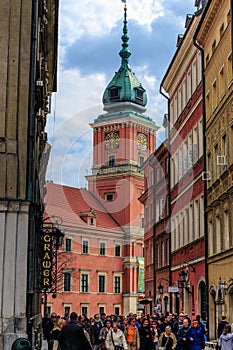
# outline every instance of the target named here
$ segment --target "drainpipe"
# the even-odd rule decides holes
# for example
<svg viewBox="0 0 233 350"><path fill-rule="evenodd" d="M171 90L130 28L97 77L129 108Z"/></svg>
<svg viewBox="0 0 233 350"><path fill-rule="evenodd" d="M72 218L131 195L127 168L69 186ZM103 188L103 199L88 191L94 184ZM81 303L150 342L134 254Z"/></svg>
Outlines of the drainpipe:
<svg viewBox="0 0 233 350"><path fill-rule="evenodd" d="M206 159L206 139L205 135L206 131L206 114L205 93L205 85L204 64L204 49L198 44L196 40L197 32L194 33L193 40L194 45L201 53L201 57L202 79L202 103L203 125L203 150L204 162L203 167L204 167L203 171L206 172L207 168ZM207 263L208 255L208 235L207 224L208 226L206 207L207 209L207 181L204 181L204 227L205 249L205 267L206 289L206 315L207 321L206 325L208 330L209 328L209 303L208 282L208 261Z"/></svg>
<svg viewBox="0 0 233 350"><path fill-rule="evenodd" d="M170 197L171 191L171 182L170 178L171 172L170 160L171 156L170 151L170 105L170 98L164 93L162 89L162 85L160 85L160 90L161 95L167 99L168 117L167 136L168 160L169 158L168 165L168 204L169 202L168 209L168 226L167 230L169 237L169 260L168 265L169 263L169 284L171 287L172 283L171 264L171 195ZM170 305L170 312L172 312L172 293L169 293Z"/></svg>
<svg viewBox="0 0 233 350"><path fill-rule="evenodd" d="M38 20L38 0L33 0L32 7L32 17L31 46L30 69L29 115L28 122L28 137L27 174L27 199L30 203L29 213L28 250L28 257L27 280L27 308L26 312L27 318L27 331L29 340L32 344L32 328L33 306L34 289L35 273L35 234L36 236L35 227L35 209L33 205L34 199L34 165L35 143L35 107L34 109L35 96L36 65L37 34Z"/></svg>

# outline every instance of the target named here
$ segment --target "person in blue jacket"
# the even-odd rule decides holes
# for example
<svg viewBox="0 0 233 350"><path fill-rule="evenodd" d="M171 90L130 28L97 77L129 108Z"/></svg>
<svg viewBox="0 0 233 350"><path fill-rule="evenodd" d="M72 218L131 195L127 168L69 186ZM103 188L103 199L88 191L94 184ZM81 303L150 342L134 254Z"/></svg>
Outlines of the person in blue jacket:
<svg viewBox="0 0 233 350"><path fill-rule="evenodd" d="M186 333L186 337L189 343L190 349L191 350L201 350L205 348L205 342L204 331L202 327L200 327L198 320L193 320L191 326L187 331Z"/></svg>

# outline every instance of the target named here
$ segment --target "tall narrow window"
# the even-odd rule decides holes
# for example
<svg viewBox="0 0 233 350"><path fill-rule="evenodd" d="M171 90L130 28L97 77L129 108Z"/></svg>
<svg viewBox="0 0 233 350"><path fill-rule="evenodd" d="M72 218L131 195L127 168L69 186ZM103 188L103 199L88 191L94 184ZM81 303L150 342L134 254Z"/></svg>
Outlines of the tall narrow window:
<svg viewBox="0 0 233 350"><path fill-rule="evenodd" d="M232 80L232 75L233 77L232 70L232 53L228 58L228 85Z"/></svg>
<svg viewBox="0 0 233 350"><path fill-rule="evenodd" d="M101 293L105 293L105 275L99 275L98 278L99 285L98 288L98 292Z"/></svg>
<svg viewBox="0 0 233 350"><path fill-rule="evenodd" d="M220 160L221 160L222 165L221 166L221 172L223 173L227 168L227 148L226 135L225 133L222 137L222 152L221 156L222 156Z"/></svg>
<svg viewBox="0 0 233 350"><path fill-rule="evenodd" d="M120 306L114 306L114 314L116 315L120 315Z"/></svg>
<svg viewBox="0 0 233 350"><path fill-rule="evenodd" d="M191 204L189 207L189 237L191 243L193 240L193 207Z"/></svg>
<svg viewBox="0 0 233 350"><path fill-rule="evenodd" d="M157 252L157 267L160 268L161 267L160 262L160 247L158 243L157 245L157 250L156 248Z"/></svg>
<svg viewBox="0 0 233 350"><path fill-rule="evenodd" d="M100 242L100 246L99 253L101 255L105 255L106 253L106 246L105 242Z"/></svg>
<svg viewBox="0 0 233 350"><path fill-rule="evenodd" d="M213 84L212 91L212 109L214 110L216 108L217 104L217 91L216 80Z"/></svg>
<svg viewBox="0 0 233 350"><path fill-rule="evenodd" d="M213 224L211 219L209 219L208 224L208 252L209 256L212 256L214 252L214 248L213 231Z"/></svg>
<svg viewBox="0 0 233 350"><path fill-rule="evenodd" d="M70 315L70 308L71 310L70 306L65 306L64 304L64 316L66 314Z"/></svg>
<svg viewBox="0 0 233 350"><path fill-rule="evenodd" d="M141 220L141 228L144 228L144 217L142 215Z"/></svg>
<svg viewBox="0 0 233 350"><path fill-rule="evenodd" d="M69 273L63 273L63 290L66 291L71 291L71 274Z"/></svg>
<svg viewBox="0 0 233 350"><path fill-rule="evenodd" d="M82 315L86 315L87 317L88 313L88 307L87 306L83 306L82 305L81 310Z"/></svg>
<svg viewBox="0 0 233 350"><path fill-rule="evenodd" d="M116 158L116 156L114 155L109 155L109 160L108 165L111 166L115 166Z"/></svg>
<svg viewBox="0 0 233 350"><path fill-rule="evenodd" d="M105 313L105 307L103 306L99 306L99 314L104 313Z"/></svg>
<svg viewBox="0 0 233 350"><path fill-rule="evenodd" d="M187 102L186 91L186 81L185 79L182 85L182 111L185 107Z"/></svg>
<svg viewBox="0 0 233 350"><path fill-rule="evenodd" d="M82 253L84 254L88 254L88 241L84 240L82 242Z"/></svg>
<svg viewBox="0 0 233 350"><path fill-rule="evenodd" d="M218 149L218 145L217 143L214 147L215 157L215 179L216 181L219 177L219 172L218 157L219 154Z"/></svg>
<svg viewBox="0 0 233 350"><path fill-rule="evenodd" d="M195 60L192 65L192 95L195 91L197 86L197 65Z"/></svg>
<svg viewBox="0 0 233 350"><path fill-rule="evenodd" d="M198 145L199 147L198 152L199 150L198 154L199 152L199 158L201 158L203 154L203 123L201 119L198 124Z"/></svg>
<svg viewBox="0 0 233 350"><path fill-rule="evenodd" d="M160 266L164 267L165 265L165 251L164 240L161 245L161 257L162 263L161 261L162 265Z"/></svg>
<svg viewBox="0 0 233 350"><path fill-rule="evenodd" d="M121 248L119 244L115 244L115 255L116 257L120 257L121 254L120 253L121 249L119 248Z"/></svg>
<svg viewBox="0 0 233 350"><path fill-rule="evenodd" d="M224 69L223 66L220 72L219 81L219 88L220 98L222 97L225 92L225 88L224 75Z"/></svg>
<svg viewBox="0 0 233 350"><path fill-rule="evenodd" d="M205 197L201 196L200 201L200 237L203 237L204 235L204 198Z"/></svg>
<svg viewBox="0 0 233 350"><path fill-rule="evenodd" d="M197 84L199 84L201 82L202 78L202 62L201 53L199 53L197 59Z"/></svg>
<svg viewBox="0 0 233 350"><path fill-rule="evenodd" d="M189 223L188 218L188 210L189 209L185 208L183 222L184 220L184 245L187 245L189 241L189 237L187 227L188 229L188 221Z"/></svg>
<svg viewBox="0 0 233 350"><path fill-rule="evenodd" d="M209 91L206 95L206 117L209 118L210 114L210 96Z"/></svg>
<svg viewBox="0 0 233 350"><path fill-rule="evenodd" d="M224 246L225 250L229 249L230 245L230 235L229 218L229 214L228 209L225 209L223 213L224 225Z"/></svg>
<svg viewBox="0 0 233 350"><path fill-rule="evenodd" d="M142 167L144 163L144 157L143 156L139 156L139 166Z"/></svg>
<svg viewBox="0 0 233 350"><path fill-rule="evenodd" d="M114 276L114 293L118 293L119 294L120 292L120 288L121 290L120 285L121 285L120 282L120 276Z"/></svg>
<svg viewBox="0 0 233 350"><path fill-rule="evenodd" d="M82 274L81 277L81 292L88 292L88 274Z"/></svg>
<svg viewBox="0 0 233 350"><path fill-rule="evenodd" d="M180 247L183 247L184 243L184 233L183 218L183 213L181 210L179 217L179 221L180 233L179 237L180 236L179 240L180 242Z"/></svg>
<svg viewBox="0 0 233 350"><path fill-rule="evenodd" d="M199 205L198 200L195 200L194 203L194 238L197 239L199 238Z"/></svg>
<svg viewBox="0 0 233 350"><path fill-rule="evenodd" d="M215 236L216 244L216 253L220 252L221 250L221 230L220 217L219 212L216 216L216 222L215 220L216 224L216 238Z"/></svg>
<svg viewBox="0 0 233 350"><path fill-rule="evenodd" d="M187 98L188 102L191 97L192 82L191 75L191 71L189 71L187 77Z"/></svg>
<svg viewBox="0 0 233 350"><path fill-rule="evenodd" d="M65 242L65 249L68 253L69 252L71 251L71 239L66 239Z"/></svg>
<svg viewBox="0 0 233 350"><path fill-rule="evenodd" d="M166 243L166 265L169 265L170 249L169 238L168 240L167 238Z"/></svg>

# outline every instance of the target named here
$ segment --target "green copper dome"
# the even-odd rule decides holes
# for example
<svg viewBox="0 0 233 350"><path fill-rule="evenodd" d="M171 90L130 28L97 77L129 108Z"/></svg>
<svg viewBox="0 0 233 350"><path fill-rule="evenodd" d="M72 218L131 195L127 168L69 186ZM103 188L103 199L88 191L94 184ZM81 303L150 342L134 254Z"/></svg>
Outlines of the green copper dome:
<svg viewBox="0 0 233 350"><path fill-rule="evenodd" d="M146 106L147 102L147 96L145 90L132 71L128 63L128 59L132 53L128 49L128 42L129 38L127 34L128 31L127 26L127 15L126 17L127 9L125 5L124 12L124 23L122 39L122 48L119 54L122 59L121 65L119 69L115 74L113 78L105 90L103 97L103 104L107 105L112 103L129 101L142 106Z"/></svg>

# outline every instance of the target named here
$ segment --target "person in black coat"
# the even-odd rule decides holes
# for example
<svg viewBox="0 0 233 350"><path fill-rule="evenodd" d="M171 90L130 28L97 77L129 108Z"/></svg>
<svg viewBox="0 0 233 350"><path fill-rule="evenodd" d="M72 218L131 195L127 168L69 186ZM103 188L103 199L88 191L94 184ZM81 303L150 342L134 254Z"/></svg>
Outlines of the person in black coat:
<svg viewBox="0 0 233 350"><path fill-rule="evenodd" d="M189 350L189 342L187 341L186 334L187 331L190 326L190 324L189 319L185 318L183 321L183 325L181 327L178 331L177 333L177 337L178 349L181 350Z"/></svg>
<svg viewBox="0 0 233 350"><path fill-rule="evenodd" d="M48 319L44 326L44 336L47 341L48 345L48 350L52 350L53 346L53 336L52 331L57 320L57 314L53 312L51 315L51 318Z"/></svg>
<svg viewBox="0 0 233 350"><path fill-rule="evenodd" d="M230 324L229 323L226 319L226 316L224 315L222 315L222 318L218 325L217 331L218 335L218 337L219 339L221 335L226 324Z"/></svg>
<svg viewBox="0 0 233 350"><path fill-rule="evenodd" d="M91 346L86 337L84 333L83 329L81 325L77 324L77 317L78 317L77 313L73 312L70 315L70 321L68 324L64 325L61 331L58 336L58 339L61 350L92 350Z"/></svg>
<svg viewBox="0 0 233 350"><path fill-rule="evenodd" d="M138 330L139 330L140 342L140 350L154 350L153 334L153 330L152 326L149 325L149 322L146 318L142 321L141 326Z"/></svg>

